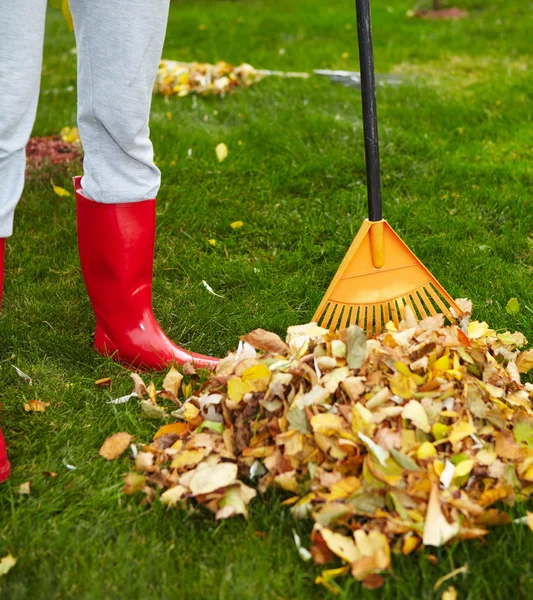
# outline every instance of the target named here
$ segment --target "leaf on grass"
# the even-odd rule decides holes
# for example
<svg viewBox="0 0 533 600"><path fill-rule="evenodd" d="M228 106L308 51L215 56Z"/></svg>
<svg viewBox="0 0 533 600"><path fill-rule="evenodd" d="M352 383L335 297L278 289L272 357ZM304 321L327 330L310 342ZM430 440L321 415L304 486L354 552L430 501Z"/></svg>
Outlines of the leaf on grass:
<svg viewBox="0 0 533 600"><path fill-rule="evenodd" d="M132 435L126 432L119 432L106 439L99 451L99 455L108 460L113 460L119 457L129 446L133 437Z"/></svg>
<svg viewBox="0 0 533 600"><path fill-rule="evenodd" d="M227 158L228 154L228 148L226 144L224 143L219 143L216 147L216 155L219 162L222 162Z"/></svg>
<svg viewBox="0 0 533 600"><path fill-rule="evenodd" d="M17 563L17 559L13 557L12 553L8 553L8 554L0 559L0 576L6 575L15 565Z"/></svg>
<svg viewBox="0 0 533 600"><path fill-rule="evenodd" d="M326 544L331 551L332 552L346 562L351 564L355 562L361 557L361 553L356 546L355 541L351 538L335 532L327 528L316 525Z"/></svg>
<svg viewBox="0 0 533 600"><path fill-rule="evenodd" d="M258 350L275 354L285 354L288 350L288 346L278 335L259 328L254 330L246 335L240 337L241 340L248 343Z"/></svg>
<svg viewBox="0 0 533 600"><path fill-rule="evenodd" d="M17 367L13 365L12 366L16 371L20 378L24 380L28 385L32 385L33 383L32 379L26 374Z"/></svg>
<svg viewBox="0 0 533 600"><path fill-rule="evenodd" d="M197 373L195 368L192 362L185 362L182 366L183 374L186 376L197 376Z"/></svg>
<svg viewBox="0 0 533 600"><path fill-rule="evenodd" d="M25 412L45 412L47 407L51 404L48 402L44 402L37 400L29 400L27 404L26 402L23 407Z"/></svg>
<svg viewBox="0 0 533 600"><path fill-rule="evenodd" d="M129 472L124 478L123 493L129 495L134 493L142 489L147 481L145 476L135 472Z"/></svg>
<svg viewBox="0 0 533 600"><path fill-rule="evenodd" d="M59 186L52 184L53 186L54 193L61 197L69 197L72 195L67 190Z"/></svg>
<svg viewBox="0 0 533 600"><path fill-rule="evenodd" d="M242 228L244 224L243 221L238 220L231 223L230 226L233 229L237 229Z"/></svg>
<svg viewBox="0 0 533 600"><path fill-rule="evenodd" d="M450 586L442 593L441 600L457 600L458 596L455 587L451 586Z"/></svg>
<svg viewBox="0 0 533 600"><path fill-rule="evenodd" d="M31 481L27 481L29 482L22 483L17 489L17 493L23 495L30 495L31 491L30 492Z"/></svg>
<svg viewBox="0 0 533 600"><path fill-rule="evenodd" d="M131 373L130 375L134 382L134 393L141 397L141 398L148 394L147 388L141 376L137 373Z"/></svg>
<svg viewBox="0 0 533 600"><path fill-rule="evenodd" d="M96 381L95 380L95 385L102 388L107 387L111 385L112 381L110 377L105 377L107 378L102 378Z"/></svg>
<svg viewBox="0 0 533 600"><path fill-rule="evenodd" d="M505 307L506 312L511 315L520 313L519 312L521 307L519 302L517 298L511 298L507 303Z"/></svg>

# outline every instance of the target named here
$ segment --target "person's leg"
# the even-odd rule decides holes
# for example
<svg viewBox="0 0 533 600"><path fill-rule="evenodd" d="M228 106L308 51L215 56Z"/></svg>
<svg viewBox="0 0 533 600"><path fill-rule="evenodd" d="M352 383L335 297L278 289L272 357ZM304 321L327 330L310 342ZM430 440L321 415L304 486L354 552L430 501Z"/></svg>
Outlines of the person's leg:
<svg viewBox="0 0 533 600"><path fill-rule="evenodd" d="M0 245L0 309L2 297L3 259L5 239L12 235L15 208L22 194L26 162L25 157L25 149L34 123L38 101L42 63L46 0L1 0L0 5L0 240L4 240Z"/></svg>
<svg viewBox="0 0 533 600"><path fill-rule="evenodd" d="M15 208L21 196L24 184L25 163L25 150L35 119L40 83L45 18L46 0L1 0L0 5L0 310L2 302L5 238L12 235ZM10 467L5 444L0 428L0 483L9 477Z"/></svg>
<svg viewBox="0 0 533 600"><path fill-rule="evenodd" d="M153 86L162 51L170 0L70 0L74 21L78 52L78 126L85 155L83 178L76 178L77 218L80 259L84 279L96 318L95 348L103 354L109 354L131 365L162 369L171 362L193 361L199 366L215 366L216 360L181 349L172 343L159 328L152 311L152 275L155 234L155 199L160 183L160 172L154 164L148 124Z"/></svg>

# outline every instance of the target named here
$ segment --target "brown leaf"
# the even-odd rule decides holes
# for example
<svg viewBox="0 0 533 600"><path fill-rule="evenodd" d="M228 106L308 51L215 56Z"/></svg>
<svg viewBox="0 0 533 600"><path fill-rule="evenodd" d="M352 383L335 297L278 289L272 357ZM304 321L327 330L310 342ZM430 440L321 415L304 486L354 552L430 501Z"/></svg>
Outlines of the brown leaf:
<svg viewBox="0 0 533 600"><path fill-rule="evenodd" d="M246 335L240 337L241 340L248 343L258 350L275 354L285 354L288 350L287 344L276 334L259 328L254 330Z"/></svg>
<svg viewBox="0 0 533 600"><path fill-rule="evenodd" d="M106 439L99 451L99 455L108 460L113 460L119 457L128 447L133 437L131 434L124 432L119 432Z"/></svg>
<svg viewBox="0 0 533 600"><path fill-rule="evenodd" d="M48 402L44 402L37 400L30 400L24 404L24 408L25 412L45 412L47 407L51 404Z"/></svg>
<svg viewBox="0 0 533 600"><path fill-rule="evenodd" d="M108 387L110 386L112 381L110 377L105 377L107 378L98 379L100 380L95 381L95 385L102 388Z"/></svg>
<svg viewBox="0 0 533 600"><path fill-rule="evenodd" d="M372 590L377 589L383 586L386 580L380 575L376 573L372 573L374 574L367 575L361 582L364 588Z"/></svg>
<svg viewBox="0 0 533 600"><path fill-rule="evenodd" d="M141 399L148 394L147 387L142 379L139 374L135 373L131 373L131 376L134 382L134 391Z"/></svg>
<svg viewBox="0 0 533 600"><path fill-rule="evenodd" d="M185 362L182 366L183 374L186 376L191 376L196 377L198 376L195 368L192 362Z"/></svg>

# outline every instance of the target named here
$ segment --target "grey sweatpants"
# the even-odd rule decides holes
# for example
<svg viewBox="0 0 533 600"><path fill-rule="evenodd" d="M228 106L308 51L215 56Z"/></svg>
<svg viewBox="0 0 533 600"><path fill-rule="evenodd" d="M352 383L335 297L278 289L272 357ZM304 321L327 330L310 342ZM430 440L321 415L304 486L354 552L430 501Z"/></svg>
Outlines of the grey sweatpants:
<svg viewBox="0 0 533 600"><path fill-rule="evenodd" d="M162 50L168 16L169 0L69 0L75 26L78 63L78 125L84 152L82 187L86 196L98 202L113 203L139 201L155 197L160 185L160 172L154 164L148 124L152 90ZM14 212L23 190L25 167L25 148L35 121L41 74L46 0L0 0L0 239L12 235Z"/></svg>

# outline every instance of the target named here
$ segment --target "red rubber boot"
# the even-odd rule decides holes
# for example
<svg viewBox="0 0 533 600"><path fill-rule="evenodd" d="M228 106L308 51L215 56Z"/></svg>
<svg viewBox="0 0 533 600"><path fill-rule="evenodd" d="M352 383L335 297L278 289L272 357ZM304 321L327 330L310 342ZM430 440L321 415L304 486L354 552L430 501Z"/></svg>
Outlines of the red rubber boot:
<svg viewBox="0 0 533 600"><path fill-rule="evenodd" d="M5 238L0 238L0 310L1 312L2 300L3 285L4 273L4 264L5 242Z"/></svg>
<svg viewBox="0 0 533 600"><path fill-rule="evenodd" d="M77 205L77 223L80 263L87 290L96 319L94 347L98 352L135 367L161 370L171 363L193 362L198 368L213 368L218 364L219 359L193 353L177 346L166 337L154 317L152 305L152 285L155 233L156 199L120 204L104 204L86 198L81 192L81 177L75 177L74 182Z"/></svg>
<svg viewBox="0 0 533 600"><path fill-rule="evenodd" d="M1 429L0 430L0 483L4 481L9 477L10 473L10 464L8 459L7 452L4 440Z"/></svg>

